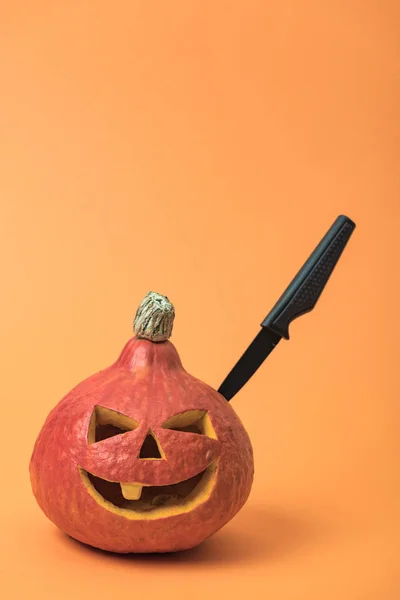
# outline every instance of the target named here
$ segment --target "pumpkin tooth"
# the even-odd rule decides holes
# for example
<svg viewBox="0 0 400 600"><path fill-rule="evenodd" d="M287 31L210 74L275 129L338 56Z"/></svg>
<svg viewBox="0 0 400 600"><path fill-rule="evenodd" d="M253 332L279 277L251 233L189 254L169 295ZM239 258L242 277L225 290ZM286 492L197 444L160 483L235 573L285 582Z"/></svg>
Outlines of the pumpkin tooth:
<svg viewBox="0 0 400 600"><path fill-rule="evenodd" d="M135 483L129 483L125 484L121 483L121 487L122 493L125 499L130 500L136 500L140 498L142 491L143 486L141 484Z"/></svg>

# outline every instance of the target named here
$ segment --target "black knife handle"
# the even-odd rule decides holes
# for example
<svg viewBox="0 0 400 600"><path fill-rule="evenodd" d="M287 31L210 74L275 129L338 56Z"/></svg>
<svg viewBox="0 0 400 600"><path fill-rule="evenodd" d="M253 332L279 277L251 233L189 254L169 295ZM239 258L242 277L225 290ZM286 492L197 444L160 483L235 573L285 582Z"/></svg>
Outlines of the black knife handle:
<svg viewBox="0 0 400 600"><path fill-rule="evenodd" d="M289 325L296 318L312 310L316 304L344 249L355 228L355 222L342 214L336 220L272 309L261 324L262 327L267 327L285 339L289 339Z"/></svg>

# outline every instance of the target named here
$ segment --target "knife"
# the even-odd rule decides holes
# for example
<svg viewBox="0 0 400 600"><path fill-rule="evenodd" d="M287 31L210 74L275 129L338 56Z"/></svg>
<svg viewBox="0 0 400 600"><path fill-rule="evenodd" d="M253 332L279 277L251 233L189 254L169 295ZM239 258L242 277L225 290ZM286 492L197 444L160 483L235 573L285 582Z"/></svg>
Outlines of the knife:
<svg viewBox="0 0 400 600"><path fill-rule="evenodd" d="M302 315L309 312L314 308L346 245L356 226L352 220L344 215L340 215L336 220L266 317L261 324L261 329L255 338L220 386L218 391L228 402L244 386L276 346L282 338L289 340L289 326L292 321Z"/></svg>

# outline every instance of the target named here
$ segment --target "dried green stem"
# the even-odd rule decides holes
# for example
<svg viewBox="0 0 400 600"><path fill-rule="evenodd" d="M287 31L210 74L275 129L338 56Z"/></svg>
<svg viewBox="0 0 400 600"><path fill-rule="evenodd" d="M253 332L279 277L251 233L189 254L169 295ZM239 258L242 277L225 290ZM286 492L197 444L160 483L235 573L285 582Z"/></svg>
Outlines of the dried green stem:
<svg viewBox="0 0 400 600"><path fill-rule="evenodd" d="M153 342L162 342L168 340L171 335L175 316L175 312L174 307L167 297L151 291L144 298L138 308L136 314L133 327L135 335L139 338L147 339Z"/></svg>

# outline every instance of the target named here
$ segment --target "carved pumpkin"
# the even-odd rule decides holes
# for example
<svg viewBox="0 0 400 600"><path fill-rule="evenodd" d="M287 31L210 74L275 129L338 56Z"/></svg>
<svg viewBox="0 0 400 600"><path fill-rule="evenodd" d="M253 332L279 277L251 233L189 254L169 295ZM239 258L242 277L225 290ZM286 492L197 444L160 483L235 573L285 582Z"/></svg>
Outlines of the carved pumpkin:
<svg viewBox="0 0 400 600"><path fill-rule="evenodd" d="M197 545L220 529L237 513L247 500L253 480L253 456L249 437L232 407L218 392L185 371L174 346L169 340L175 315L173 306L166 297L150 292L139 306L134 323L134 337L127 343L114 364L83 381L64 397L48 416L36 441L30 464L30 475L33 492L41 509L53 523L70 536L89 545L113 552L163 552L183 550Z"/></svg>

